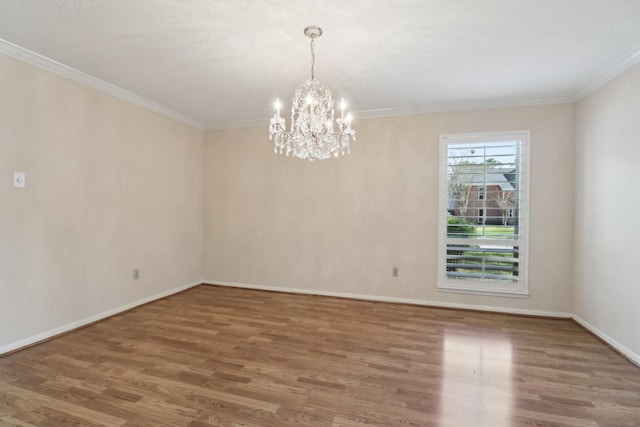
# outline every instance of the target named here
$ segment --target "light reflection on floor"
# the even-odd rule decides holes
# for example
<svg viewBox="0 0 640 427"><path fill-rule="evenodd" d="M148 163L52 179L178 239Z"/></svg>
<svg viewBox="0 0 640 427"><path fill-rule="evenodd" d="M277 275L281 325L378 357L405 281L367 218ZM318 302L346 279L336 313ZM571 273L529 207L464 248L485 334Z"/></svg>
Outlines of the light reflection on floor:
<svg viewBox="0 0 640 427"><path fill-rule="evenodd" d="M440 426L479 426L506 427L510 426L512 391L511 393L512 345L508 340L502 337L475 335L465 335L457 331L445 335L444 343L442 388L440 406Z"/></svg>

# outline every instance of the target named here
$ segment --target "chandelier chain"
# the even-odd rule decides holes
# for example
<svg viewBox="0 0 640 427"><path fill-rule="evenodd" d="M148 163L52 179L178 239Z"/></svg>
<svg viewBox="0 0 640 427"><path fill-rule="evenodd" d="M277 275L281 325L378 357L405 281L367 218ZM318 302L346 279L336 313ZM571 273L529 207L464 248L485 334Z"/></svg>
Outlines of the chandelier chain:
<svg viewBox="0 0 640 427"><path fill-rule="evenodd" d="M311 48L310 46L311 52L311 80L314 80L314 69L315 61L314 44L314 40L312 37L311 42Z"/></svg>

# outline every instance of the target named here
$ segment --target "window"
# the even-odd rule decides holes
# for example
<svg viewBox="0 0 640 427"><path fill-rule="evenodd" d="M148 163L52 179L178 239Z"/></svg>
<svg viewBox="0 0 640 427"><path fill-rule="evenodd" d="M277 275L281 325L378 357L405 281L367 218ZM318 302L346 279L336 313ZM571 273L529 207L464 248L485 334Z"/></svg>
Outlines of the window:
<svg viewBox="0 0 640 427"><path fill-rule="evenodd" d="M438 286L441 290L520 296L528 296L527 272L528 246L528 185L529 131L482 134L442 135L441 139Z"/></svg>

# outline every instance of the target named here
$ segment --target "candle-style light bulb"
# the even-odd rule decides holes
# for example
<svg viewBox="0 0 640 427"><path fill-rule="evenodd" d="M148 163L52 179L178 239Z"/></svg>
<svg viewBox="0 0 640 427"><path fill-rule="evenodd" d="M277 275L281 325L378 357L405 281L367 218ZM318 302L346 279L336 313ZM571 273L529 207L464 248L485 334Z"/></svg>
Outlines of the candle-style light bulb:
<svg viewBox="0 0 640 427"><path fill-rule="evenodd" d="M343 97L340 103L341 113L341 119L344 120L344 114L346 106L346 102L345 101Z"/></svg>
<svg viewBox="0 0 640 427"><path fill-rule="evenodd" d="M276 99L275 103L274 101L274 107L276 110L276 118L279 118L280 116L280 112L281 104L279 99Z"/></svg>

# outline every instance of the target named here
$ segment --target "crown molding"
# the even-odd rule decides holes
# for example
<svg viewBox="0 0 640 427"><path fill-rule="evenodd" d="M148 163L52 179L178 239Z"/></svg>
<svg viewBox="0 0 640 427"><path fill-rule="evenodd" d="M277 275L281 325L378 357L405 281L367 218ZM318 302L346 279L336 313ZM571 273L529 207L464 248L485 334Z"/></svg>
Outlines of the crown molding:
<svg viewBox="0 0 640 427"><path fill-rule="evenodd" d="M472 101L464 102L432 104L417 106L355 111L353 113L355 119L394 117L436 113L530 106L569 103L574 103L587 96L618 76L634 65L640 62L640 44L611 66L591 80L579 90L572 94L558 96L523 98L516 98L478 102ZM206 124L176 112L156 103L41 55L4 40L0 38L0 53L58 75L75 82L92 88L182 123L191 127L203 130L216 130L261 127L268 126L268 119L235 121Z"/></svg>
<svg viewBox="0 0 640 427"><path fill-rule="evenodd" d="M204 130L213 130L236 129L248 128L261 127L269 127L269 119L268 119L250 120L240 121L222 122L205 126Z"/></svg>
<svg viewBox="0 0 640 427"><path fill-rule="evenodd" d="M353 112L354 120L361 119L407 116L434 113L439 113L517 107L573 103L577 102L595 91L624 72L635 64L640 63L640 45L621 58L610 67L594 78L581 89L574 93L556 96L501 99L483 102L477 102L471 101L465 102L433 104L418 106L356 111ZM213 130L233 128L243 128L263 126L268 126L268 120L254 120L223 123L207 126L206 130Z"/></svg>
<svg viewBox="0 0 640 427"><path fill-rule="evenodd" d="M465 102L446 104L435 104L411 107L352 111L354 120L362 119L409 116L415 115L459 111L467 111L515 107L572 103L577 100L575 96L562 96L558 97L550 97L528 98L497 100L485 102ZM265 127L269 124L269 120L263 119L261 120L226 122L207 126L204 130L218 130L240 128Z"/></svg>
<svg viewBox="0 0 640 427"><path fill-rule="evenodd" d="M565 96L518 98L506 99L481 102L467 101L469 102L448 103L434 104L419 106L357 111L353 113L354 119L363 118L372 118L393 117L446 112L480 110L516 107L572 103L576 101L575 95L567 95Z"/></svg>
<svg viewBox="0 0 640 427"><path fill-rule="evenodd" d="M5 55L66 78L77 83L84 85L120 99L164 116L194 128L201 129L205 129L205 124L186 116L106 82L24 48L2 39L0 39L0 54Z"/></svg>
<svg viewBox="0 0 640 427"><path fill-rule="evenodd" d="M590 81L575 94L576 100L579 100L591 94L601 87L621 74L636 64L640 62L640 45L638 45L628 53L621 58Z"/></svg>

